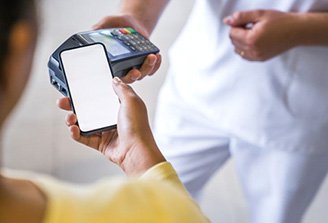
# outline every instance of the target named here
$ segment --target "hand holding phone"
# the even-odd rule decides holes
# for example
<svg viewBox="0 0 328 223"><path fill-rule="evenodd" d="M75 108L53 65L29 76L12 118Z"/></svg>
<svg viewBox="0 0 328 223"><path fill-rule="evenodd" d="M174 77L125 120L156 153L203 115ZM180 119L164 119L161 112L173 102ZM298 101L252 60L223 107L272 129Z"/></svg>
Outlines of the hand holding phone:
<svg viewBox="0 0 328 223"><path fill-rule="evenodd" d="M149 125L146 106L130 86L125 84L117 78L114 78L113 85L115 91L121 103L118 118L117 129L113 129L104 131L100 134L82 135L79 128L76 124L77 119L75 114L69 114L66 119L67 126L68 126L71 133L71 137L75 140L92 148L102 153L106 158L120 166L127 175L134 176L139 176L151 167L161 162L165 161L165 159L158 148L154 139ZM58 106L62 109L67 110L71 110L69 98L61 98L58 102Z"/></svg>
<svg viewBox="0 0 328 223"><path fill-rule="evenodd" d="M112 73L107 56L105 48L102 44L97 43L90 45L84 46L71 49L65 50L60 53L60 57L70 100L72 108L77 117L77 122L82 134L89 134L102 131L107 129L116 128L117 116L119 108L119 101L112 87Z"/></svg>

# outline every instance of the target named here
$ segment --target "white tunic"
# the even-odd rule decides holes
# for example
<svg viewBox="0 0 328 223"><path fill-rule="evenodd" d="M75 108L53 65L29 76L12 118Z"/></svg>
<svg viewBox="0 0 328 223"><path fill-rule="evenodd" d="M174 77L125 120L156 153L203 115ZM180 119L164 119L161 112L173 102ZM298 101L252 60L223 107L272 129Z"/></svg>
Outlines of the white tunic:
<svg viewBox="0 0 328 223"><path fill-rule="evenodd" d="M321 46L315 47L298 47L290 50L266 62L249 62L234 53L234 48L229 39L229 27L223 24L223 18L239 10L268 9L303 12L310 11L328 11L328 0L277 0L273 1L263 0L197 0L187 23L170 52L171 69L163 91L171 94L183 103L192 107L205 116L217 127L223 129L228 133L260 147L311 152L328 152L328 47Z"/></svg>

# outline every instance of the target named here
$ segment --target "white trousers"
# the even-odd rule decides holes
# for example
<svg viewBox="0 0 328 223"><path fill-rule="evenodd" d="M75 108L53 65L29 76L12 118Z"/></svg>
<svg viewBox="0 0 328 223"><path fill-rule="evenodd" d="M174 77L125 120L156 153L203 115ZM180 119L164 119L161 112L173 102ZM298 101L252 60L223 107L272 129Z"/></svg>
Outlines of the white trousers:
<svg viewBox="0 0 328 223"><path fill-rule="evenodd" d="M182 102L162 94L159 100L155 122L155 137L163 153L176 169L182 181L195 199L200 199L202 188L216 171L233 155L236 162L238 174L242 183L242 187L249 205L251 219L251 223L297 223L301 222L302 217L318 190L326 175L328 168L328 153L319 155L294 152L288 152L281 150L276 150L257 147L237 138L237 136L229 135L216 128L214 123L192 108L184 107Z"/></svg>

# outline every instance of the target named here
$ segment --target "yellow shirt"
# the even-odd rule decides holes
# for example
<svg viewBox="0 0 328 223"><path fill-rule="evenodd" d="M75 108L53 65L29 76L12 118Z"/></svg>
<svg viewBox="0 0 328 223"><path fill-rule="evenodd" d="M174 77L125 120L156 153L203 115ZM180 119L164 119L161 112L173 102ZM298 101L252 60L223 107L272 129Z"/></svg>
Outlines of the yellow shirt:
<svg viewBox="0 0 328 223"><path fill-rule="evenodd" d="M163 162L151 168L138 179L118 180L103 180L91 186L76 186L58 181L49 177L34 177L30 180L41 189L46 194L48 201L44 223L100 223L137 223L196 223L209 222L209 220L204 216L199 208L191 198L184 188L171 165L167 162Z"/></svg>

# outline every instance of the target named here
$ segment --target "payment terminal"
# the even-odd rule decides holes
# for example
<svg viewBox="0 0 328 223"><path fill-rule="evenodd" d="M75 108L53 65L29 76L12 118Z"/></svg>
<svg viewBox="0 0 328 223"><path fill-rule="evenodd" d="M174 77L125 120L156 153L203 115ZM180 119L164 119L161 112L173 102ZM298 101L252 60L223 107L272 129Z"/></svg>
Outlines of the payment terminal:
<svg viewBox="0 0 328 223"><path fill-rule="evenodd" d="M63 95L68 96L67 93L68 92L63 73L63 69L60 60L60 53L65 50L95 43L101 43L105 46L112 71L114 76L122 77L130 70L133 68L140 68L148 54L155 54L159 52L158 48L146 38L132 28L114 28L112 29L106 29L84 32L78 33L72 36L56 49L50 57L48 64L50 80L51 84L57 88Z"/></svg>

